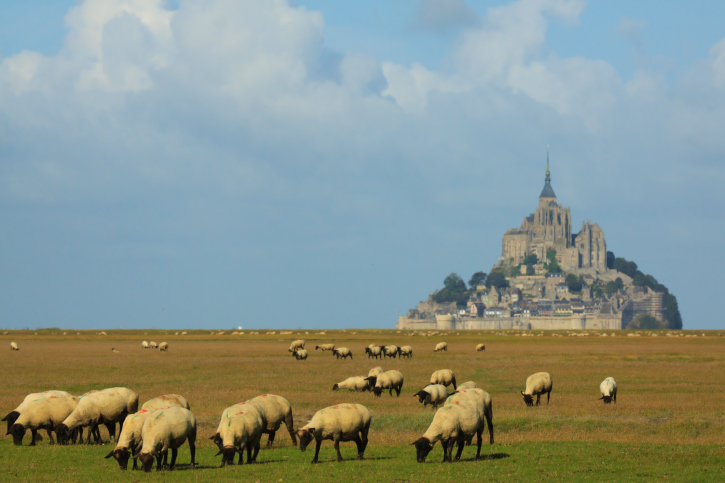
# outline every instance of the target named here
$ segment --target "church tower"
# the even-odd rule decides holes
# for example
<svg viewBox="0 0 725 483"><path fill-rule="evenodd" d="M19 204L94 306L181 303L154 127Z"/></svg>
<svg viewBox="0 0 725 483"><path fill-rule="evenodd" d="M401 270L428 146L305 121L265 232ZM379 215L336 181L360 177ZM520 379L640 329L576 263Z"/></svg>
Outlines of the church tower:
<svg viewBox="0 0 725 483"><path fill-rule="evenodd" d="M552 187L551 186L551 180L549 164L549 158L548 147L547 150L547 162L545 176L545 185L540 195L539 200L539 206L548 205L552 202L556 203L556 196Z"/></svg>

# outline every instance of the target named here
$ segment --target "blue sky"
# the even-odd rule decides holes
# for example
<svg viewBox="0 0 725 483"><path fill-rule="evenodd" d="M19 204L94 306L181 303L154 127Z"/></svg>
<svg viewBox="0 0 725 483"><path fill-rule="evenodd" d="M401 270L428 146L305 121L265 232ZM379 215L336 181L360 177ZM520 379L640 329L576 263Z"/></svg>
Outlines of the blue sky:
<svg viewBox="0 0 725 483"><path fill-rule="evenodd" d="M535 0L477 2L452 0L338 2L333 0L179 1L114 0L79 2L29 0L25 2L0 1L0 225L0 327L359 327L392 327L397 317L436 289L451 270L468 279L474 271L490 269L500 255L501 235L534 209L542 185L546 144L551 144L552 183L561 203L571 207L575 226L588 218L604 229L609 249L637 263L676 293L687 328L722 328L717 305L725 262L717 255L723 234L725 79L725 4L698 2Z"/></svg>

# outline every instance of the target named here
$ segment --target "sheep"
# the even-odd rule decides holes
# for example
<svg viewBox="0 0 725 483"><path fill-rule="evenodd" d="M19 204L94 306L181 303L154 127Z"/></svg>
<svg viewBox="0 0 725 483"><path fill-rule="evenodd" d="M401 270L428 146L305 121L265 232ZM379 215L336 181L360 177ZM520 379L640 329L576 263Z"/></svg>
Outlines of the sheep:
<svg viewBox="0 0 725 483"><path fill-rule="evenodd" d="M473 389L478 387L476 383L472 381L468 381L458 385L457 390L468 389Z"/></svg>
<svg viewBox="0 0 725 483"><path fill-rule="evenodd" d="M376 396L380 397L383 389L389 389L390 397L394 388L396 391L397 397L399 397L404 381L403 374L396 370L390 370L375 376L369 376L367 379L371 381L375 380L373 391Z"/></svg>
<svg viewBox="0 0 725 483"><path fill-rule="evenodd" d="M335 344L319 344L321 345L316 345L315 350L317 350L319 349L324 352L325 351L331 351L335 348Z"/></svg>
<svg viewBox="0 0 725 483"><path fill-rule="evenodd" d="M480 458L483 426L478 411L474 402L469 400L458 400L437 410L431 423L424 435L412 444L416 447L417 459L418 463L424 463L427 456L437 441L441 442L443 449L443 462L452 462L452 452L454 445L458 443L458 450L456 456L456 460L460 459L466 440L476 434L478 435L478 446L476 459Z"/></svg>
<svg viewBox="0 0 725 483"><path fill-rule="evenodd" d="M410 346L404 346L399 349L399 353L401 360L403 357L407 357L412 360L413 351L412 353L412 347Z"/></svg>
<svg viewBox="0 0 725 483"><path fill-rule="evenodd" d="M492 409L492 399L488 392L478 388L466 389L461 389L460 385L457 391L447 399L446 404L450 404L465 399L473 401L476 405L478 411L481 424L486 420L488 427L490 439L490 444L494 444L494 434L492 418L493 418ZM467 444L471 445L472 436L468 439Z"/></svg>
<svg viewBox="0 0 725 483"><path fill-rule="evenodd" d="M255 462L260 448L260 442L264 427L264 422L262 417L256 409L245 411L240 411L225 424L221 425L219 437L221 444L219 451L215 456L222 455L221 467L224 467L227 463L233 464L235 453L239 453L239 465L243 465L243 455L245 448L247 451L247 464L251 464ZM249 408L253 408L250 404Z"/></svg>
<svg viewBox="0 0 725 483"><path fill-rule="evenodd" d="M145 409L150 411L154 411L166 407L181 407L190 410L190 406L187 400L183 396L175 394L167 394L169 395L164 395L153 398L142 405L141 409Z"/></svg>
<svg viewBox="0 0 725 483"><path fill-rule="evenodd" d="M300 349L304 349L305 345L305 340L296 340L291 343L288 352L293 352L296 350Z"/></svg>
<svg viewBox="0 0 725 483"><path fill-rule="evenodd" d="M600 385L600 391L602 396L599 400L603 400L605 404L610 404L613 399L616 405L617 393L617 384L613 377L607 377Z"/></svg>
<svg viewBox="0 0 725 483"><path fill-rule="evenodd" d="M525 404L530 407L534 405L533 400L533 396L536 395L536 405L540 405L540 395L547 392L547 405L549 404L551 389L552 391L552 382L550 374L543 371L532 375L527 378L525 391L520 392L523 396Z"/></svg>
<svg viewBox="0 0 725 483"><path fill-rule="evenodd" d="M222 412L222 416L220 422L214 435L209 438L211 440L216 444L220 451L223 449L223 441L221 435L223 426L228 424L233 417L245 411L258 413L263 420L263 425L266 426L266 422L260 412L260 408L258 406L245 402L241 402L227 408ZM228 462L232 464L232 461Z"/></svg>
<svg viewBox="0 0 725 483"><path fill-rule="evenodd" d="M369 371L368 376L366 379L369 381L369 390L372 391L375 385L377 380L377 376L382 373L385 372L382 367L375 367Z"/></svg>
<svg viewBox="0 0 725 483"><path fill-rule="evenodd" d="M96 434L96 444L100 443L100 435L97 424L102 423L108 428L111 438L115 438L115 423L120 423L122 431L124 418L129 414L137 412L138 406L138 395L129 389L121 387L117 387L98 391L93 391L80 397L76 409L60 424L55 429L59 443L65 443L69 440L70 432L79 427L90 426L87 444L90 444L91 434Z"/></svg>
<svg viewBox="0 0 725 483"><path fill-rule="evenodd" d="M457 389L455 375L451 370L447 369L443 369L434 372L431 376L430 380L430 384L441 384L445 386L453 385L453 390Z"/></svg>
<svg viewBox="0 0 725 483"><path fill-rule="evenodd" d="M170 448L172 453L169 469L174 470L178 449L184 442L188 440L191 456L190 468L195 470L195 447L197 424L195 416L187 409L176 407L158 410L149 416L144 423L142 430L142 436L143 444L140 452L136 453L134 457L139 459L144 472L150 472L155 457L157 462L157 470L161 470L161 458Z"/></svg>
<svg viewBox="0 0 725 483"><path fill-rule="evenodd" d="M369 380L361 376L354 376L348 378L341 382L337 383L333 385L332 390L336 391L342 389L361 392L369 391L371 387Z"/></svg>
<svg viewBox="0 0 725 483"><path fill-rule="evenodd" d="M476 351L485 351L485 345L481 343L476 346Z"/></svg>
<svg viewBox="0 0 725 483"><path fill-rule="evenodd" d="M115 350L117 349L113 348L110 350L114 353L119 353L122 351Z"/></svg>
<svg viewBox="0 0 725 483"><path fill-rule="evenodd" d="M325 408L317 412L309 422L297 432L300 439L300 450L304 452L313 439L316 441L316 449L313 464L318 463L318 458L322 441L328 439L333 441L337 454L337 462L343 461L339 448L340 442L354 441L357 446L358 454L357 459L362 460L368 441L368 434L372 418L368 409L359 404L341 404Z"/></svg>
<svg viewBox="0 0 725 483"><path fill-rule="evenodd" d="M349 349L345 347L342 347L337 349L333 349L333 353L337 358L338 359L342 357L344 359L348 357L352 358L353 360L353 355Z"/></svg>
<svg viewBox="0 0 725 483"><path fill-rule="evenodd" d="M168 344L167 342L163 342L159 344L159 350L162 351L167 351L168 349Z"/></svg>
<svg viewBox="0 0 725 483"><path fill-rule="evenodd" d="M14 445L21 445L23 437L28 429L31 430L32 436L30 446L35 446L37 438L37 431L41 429L46 429L51 444L55 444L51 433L55 427L68 417L77 406L79 398L71 396L65 397L50 396L50 397L37 399L28 403L18 417L8 432L12 435Z"/></svg>
<svg viewBox="0 0 725 483"><path fill-rule="evenodd" d="M14 341L10 343L11 351L19 351L19 348L16 342L14 342Z"/></svg>
<svg viewBox="0 0 725 483"><path fill-rule="evenodd" d="M443 351L447 351L447 343L445 342L441 342L437 344L436 345L434 351L435 352Z"/></svg>
<svg viewBox="0 0 725 483"><path fill-rule="evenodd" d="M119 436L117 446L104 458L107 459L113 457L118 463L121 470L126 470L129 458L140 451L142 446L142 432L144 423L149 416L160 408L154 407L151 409L144 407L159 398L156 398L149 401L137 412L126 416ZM137 457L133 457L133 470L138 469L137 461Z"/></svg>
<svg viewBox="0 0 725 483"><path fill-rule="evenodd" d="M395 358L397 355L399 351L398 347L394 345L383 346L382 351L384 358L386 357L390 357Z"/></svg>
<svg viewBox="0 0 725 483"><path fill-rule="evenodd" d="M376 346L371 348L369 347L365 349L365 352L368 356L368 358L373 358L377 359L381 357L382 357L382 350L380 347Z"/></svg>
<svg viewBox="0 0 725 483"><path fill-rule="evenodd" d="M153 349L157 349L158 347L157 343L153 341L152 340L149 344L149 348Z"/></svg>
<svg viewBox="0 0 725 483"><path fill-rule="evenodd" d="M300 350L295 350L292 355L297 359L295 360L306 360L308 356L308 355L307 351L303 349L298 349Z"/></svg>
<svg viewBox="0 0 725 483"><path fill-rule="evenodd" d="M288 400L283 397L271 394L265 394L251 399L247 402L257 406L266 423L266 428L263 432L269 435L267 445L272 446L276 432L280 427L283 421L291 438L293 445L297 447L297 441L294 427L292 409Z"/></svg>
<svg viewBox="0 0 725 483"><path fill-rule="evenodd" d="M449 395L445 386L438 384L430 384L412 396L414 397L418 397L420 403L423 403L426 407L429 403L435 408L445 402Z"/></svg>
<svg viewBox="0 0 725 483"><path fill-rule="evenodd" d="M368 348L372 349L372 348L376 347L380 347L377 344L373 343L372 343L368 345Z"/></svg>
<svg viewBox="0 0 725 483"><path fill-rule="evenodd" d="M7 430L6 434L10 434L10 429L20 415L30 403L39 399L52 398L73 398L73 396L64 391L51 390L39 393L32 393L27 395L21 403L12 411L5 416L2 420L7 422Z"/></svg>

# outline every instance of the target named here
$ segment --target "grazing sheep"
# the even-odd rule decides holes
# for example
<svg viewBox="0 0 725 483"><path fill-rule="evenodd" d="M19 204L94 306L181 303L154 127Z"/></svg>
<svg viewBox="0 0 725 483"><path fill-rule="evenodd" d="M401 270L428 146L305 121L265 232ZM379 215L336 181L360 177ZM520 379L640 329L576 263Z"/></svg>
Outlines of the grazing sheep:
<svg viewBox="0 0 725 483"><path fill-rule="evenodd" d="M319 349L324 352L325 351L331 351L335 348L335 344L320 344L315 347L315 351Z"/></svg>
<svg viewBox="0 0 725 483"><path fill-rule="evenodd" d="M52 398L66 398L71 399L75 397L64 391L51 390L39 393L32 393L27 395L21 403L12 411L5 416L2 420L7 422L7 430L6 434L10 434L10 429L20 415L30 403L39 399Z"/></svg>
<svg viewBox="0 0 725 483"><path fill-rule="evenodd" d="M470 400L475 403L478 411L481 424L486 420L488 427L490 438L490 444L494 444L494 434L492 418L492 400L490 395L486 391L477 388L467 389L462 389L459 385L459 389L447 399L446 404L451 404L461 400ZM471 444L472 436L468 439L467 444Z"/></svg>
<svg viewBox="0 0 725 483"><path fill-rule="evenodd" d="M333 385L332 390L336 391L342 389L346 390L362 392L369 391L371 387L369 380L360 376L354 376L348 378L341 382L337 383Z"/></svg>
<svg viewBox="0 0 725 483"><path fill-rule="evenodd" d="M404 346L399 349L399 353L401 360L404 356L410 359L412 359L413 352L411 346Z"/></svg>
<svg viewBox="0 0 725 483"><path fill-rule="evenodd" d="M458 385L457 390L468 389L473 389L478 387L476 383L472 381L468 381Z"/></svg>
<svg viewBox="0 0 725 483"><path fill-rule="evenodd" d="M435 352L443 351L447 351L447 343L445 342L441 342L437 344L436 345L434 351Z"/></svg>
<svg viewBox="0 0 725 483"><path fill-rule="evenodd" d="M300 349L304 349L305 345L305 340L296 340L291 343L288 352L293 352L296 350Z"/></svg>
<svg viewBox="0 0 725 483"><path fill-rule="evenodd" d="M187 335L187 333L188 332L184 331L180 334L183 336L183 335Z"/></svg>
<svg viewBox="0 0 725 483"><path fill-rule="evenodd" d="M469 400L460 400L438 409L434 416L433 420L424 435L412 444L416 447L417 459L418 463L424 463L427 456L432 449L436 442L440 441L443 447L444 461L452 462L452 452L454 445L458 443L458 450L456 456L456 460L460 459L465 442L475 434L478 434L478 446L476 460L480 457L483 427L478 411L474 402Z"/></svg>
<svg viewBox="0 0 725 483"><path fill-rule="evenodd" d="M449 395L445 386L438 384L430 384L412 396L419 398L419 402L424 404L424 406L430 404L435 408L444 403Z"/></svg>
<svg viewBox="0 0 725 483"><path fill-rule="evenodd" d="M373 388L374 394L378 397L380 397L383 389L389 389L390 396L392 396L392 390L396 390L397 397L399 397L404 381L403 374L396 370L390 370L375 376L369 376L367 379L371 381L375 381Z"/></svg>
<svg viewBox="0 0 725 483"><path fill-rule="evenodd" d="M146 341L142 341L142 349L149 349L150 347L148 342Z"/></svg>
<svg viewBox="0 0 725 483"><path fill-rule="evenodd" d="M382 350L380 347L376 346L371 348L369 347L365 349L365 352L368 356L368 358L373 358L377 359L382 357Z"/></svg>
<svg viewBox="0 0 725 483"><path fill-rule="evenodd" d="M152 349L157 349L158 347L157 343L153 341L152 340L149 344L149 347Z"/></svg>
<svg viewBox="0 0 725 483"><path fill-rule="evenodd" d="M368 345L368 348L372 348L371 349L375 347L380 347L377 344L373 343L372 343Z"/></svg>
<svg viewBox="0 0 725 483"><path fill-rule="evenodd" d="M395 358L398 354L399 350L397 346L393 345L383 346L382 350L384 358L386 357L390 357Z"/></svg>
<svg viewBox="0 0 725 483"><path fill-rule="evenodd" d="M454 390L457 388L456 383L455 374L451 370L447 369L443 369L434 372L431 376L430 380L430 384L441 384L445 386L453 385Z"/></svg>
<svg viewBox="0 0 725 483"><path fill-rule="evenodd" d="M298 349L300 350L295 350L292 355L297 359L295 360L306 360L308 356L307 350L303 349Z"/></svg>
<svg viewBox="0 0 725 483"><path fill-rule="evenodd" d="M337 454L337 462L343 461L339 448L340 442L354 441L357 446L358 454L357 459L362 460L368 441L368 434L372 418L369 411L364 406L357 404L339 404L318 411L309 422L297 432L300 439L300 448L303 453L314 438L316 442L316 449L313 464L318 463L318 457L322 441L328 439L333 441Z"/></svg>
<svg viewBox="0 0 725 483"><path fill-rule="evenodd" d="M142 436L143 444L140 452L133 456L138 458L144 471L149 473L155 457L157 462L157 470L161 470L161 460L170 448L172 453L169 469L173 471L175 464L179 447L188 440L191 456L191 469L195 469L195 447L197 424L195 416L187 409L175 407L155 411L145 421L142 430Z"/></svg>
<svg viewBox="0 0 725 483"><path fill-rule="evenodd" d="M377 378L378 375L383 373L384 372L385 372L382 367L375 367L369 371L368 376L366 379L369 381L369 390L372 391L374 386L375 386Z"/></svg>
<svg viewBox="0 0 725 483"><path fill-rule="evenodd" d="M547 392L547 405L548 405L552 388L552 382L550 374L543 371L532 375L527 378L525 391L520 392L522 393L525 403L530 407L534 405L533 400L533 396L536 395L536 405L540 405L540 395Z"/></svg>
<svg viewBox="0 0 725 483"><path fill-rule="evenodd" d="M170 394L166 395L162 395L145 402L140 409L146 409L152 412L165 407L181 407L190 410L190 406L187 400L183 396L175 394Z"/></svg>
<svg viewBox="0 0 725 483"><path fill-rule="evenodd" d="M260 448L260 441L264 430L265 424L261 414L251 405L246 407L251 410L240 411L233 417L228 419L227 423L220 426L220 430L219 439L221 440L219 452L214 456L222 455L221 468L228 464L233 464L235 454L239 453L239 465L243 465L243 456L245 448L247 452L247 464L251 464L255 462Z"/></svg>
<svg viewBox="0 0 725 483"><path fill-rule="evenodd" d="M167 351L169 346L167 342L163 342L159 344L159 350L162 351Z"/></svg>
<svg viewBox="0 0 725 483"><path fill-rule="evenodd" d="M353 360L353 355L349 349L345 347L342 347L337 349L333 349L333 355L335 355L339 360L342 356L343 359L349 357Z"/></svg>
<svg viewBox="0 0 725 483"><path fill-rule="evenodd" d="M105 336L107 335L105 331L102 331L98 334L101 335Z"/></svg>
<svg viewBox="0 0 725 483"><path fill-rule="evenodd" d="M155 408L151 409L143 408L134 414L129 414L125 419L119 436L117 446L104 458L107 459L113 457L118 463L121 470L126 470L129 458L138 453L142 447L142 430L144 424L149 415L161 408ZM137 457L133 457L133 470L138 469L137 461ZM152 399L143 405L145 406L156 399Z"/></svg>
<svg viewBox="0 0 725 483"><path fill-rule="evenodd" d="M115 423L120 423L122 431L123 422L128 414L137 412L138 406L138 395L129 389L121 387L117 387L98 391L93 391L80 397L77 407L63 422L56 427L56 433L59 443L67 443L73 430L79 427L90 426L87 443L89 444L93 433L96 437L96 443L100 444L100 434L97 427L101 422L107 427L112 440L115 436Z"/></svg>
<svg viewBox="0 0 725 483"><path fill-rule="evenodd" d="M476 351L485 351L485 345L481 343L476 346Z"/></svg>
<svg viewBox="0 0 725 483"><path fill-rule="evenodd" d="M11 351L19 351L19 348L16 342L12 342L10 343Z"/></svg>
<svg viewBox="0 0 725 483"><path fill-rule="evenodd" d="M288 400L283 397L271 394L265 394L251 399L246 402L255 405L258 409L265 422L266 427L263 432L269 435L267 445L272 446L277 431L280 427L282 423L284 423L291 438L294 446L297 446L297 441L294 429L292 409Z"/></svg>
<svg viewBox="0 0 725 483"><path fill-rule="evenodd" d="M52 433L56 426L68 417L77 406L79 397L65 397L49 396L51 397L37 399L28 403L10 429L9 432L12 436L15 445L21 445L24 436L27 430L31 430L32 436L30 446L35 446L37 438L37 431L41 429L46 429L51 444L54 444Z"/></svg>
<svg viewBox="0 0 725 483"><path fill-rule="evenodd" d="M600 399L604 401L605 404L610 404L613 399L616 405L617 395L617 384L613 377L607 377L600 385L600 391L602 396Z"/></svg>
<svg viewBox="0 0 725 483"><path fill-rule="evenodd" d="M120 351L119 351L114 348L113 348L110 350L114 353L120 353Z"/></svg>
<svg viewBox="0 0 725 483"><path fill-rule="evenodd" d="M261 414L258 406L250 404L247 402L241 402L227 408L222 412L222 416L219 424L217 430L214 435L209 438L211 440L217 445L220 451L223 449L223 442L221 435L222 427L230 422L231 418L245 411L259 413L263 420L263 424L266 425L264 418Z"/></svg>

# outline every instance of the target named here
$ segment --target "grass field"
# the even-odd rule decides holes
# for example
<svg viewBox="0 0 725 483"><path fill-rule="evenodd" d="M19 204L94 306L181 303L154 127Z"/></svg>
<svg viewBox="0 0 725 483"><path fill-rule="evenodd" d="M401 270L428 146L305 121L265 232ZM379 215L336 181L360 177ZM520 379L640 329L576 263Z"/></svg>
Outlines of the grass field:
<svg viewBox="0 0 725 483"><path fill-rule="evenodd" d="M188 472L189 455L187 445L179 451L178 472L120 472L115 461L102 459L113 446L48 446L47 437L35 447L13 445L10 435L0 438L0 481L215 481L460 481L464 478L519 481L543 478L576 481L625 481L661 478L676 481L725 481L725 400L721 392L725 381L725 336L718 332L695 332L699 337L626 337L624 330L615 337L553 337L551 332L540 338L477 332L446 333L431 337L412 336L394 331L313 331L283 335L209 335L209 331L192 331L182 337L163 331L107 331L108 335L43 330L11 332L0 336L0 363L4 373L0 402L0 413L7 414L29 393L56 388L76 394L107 387L126 386L140 394L140 403L164 393L184 394L198 420L197 470ZM336 462L332 442L323 443L320 466L309 465L315 451L301 452L293 447L285 430L278 431L274 449L260 452L259 465L219 468L220 458L208 437L215 432L223 408L263 393L280 394L292 403L296 428L304 424L319 408L348 401L366 405L374 417L365 461ZM465 448L462 462L444 465L438 444L424 465L416 463L412 443L427 429L434 412L421 406L412 395L427 383L433 370L452 368L459 383L472 380L491 394L494 404L495 445L483 445L484 460L472 461L476 446ZM363 393L333 392L331 386L349 376L365 374L375 365L402 371L406 381L400 398ZM527 409L520 394L527 376L536 371L549 371L553 380L552 404ZM363 357L363 348L371 342L413 346L413 361L390 359L375 361ZM599 382L612 375L619 384L618 404L606 406L598 399ZM314 350L315 344L329 342L352 349L355 360L339 360ZM306 338L309 360L297 362L287 351L291 339ZM170 351L141 350L141 340L169 341ZM436 341L448 341L449 352L432 353ZM345 459L355 456L355 444L342 444ZM477 342L486 342L486 353L473 351ZM9 350L11 339L20 345L18 353Z"/></svg>

